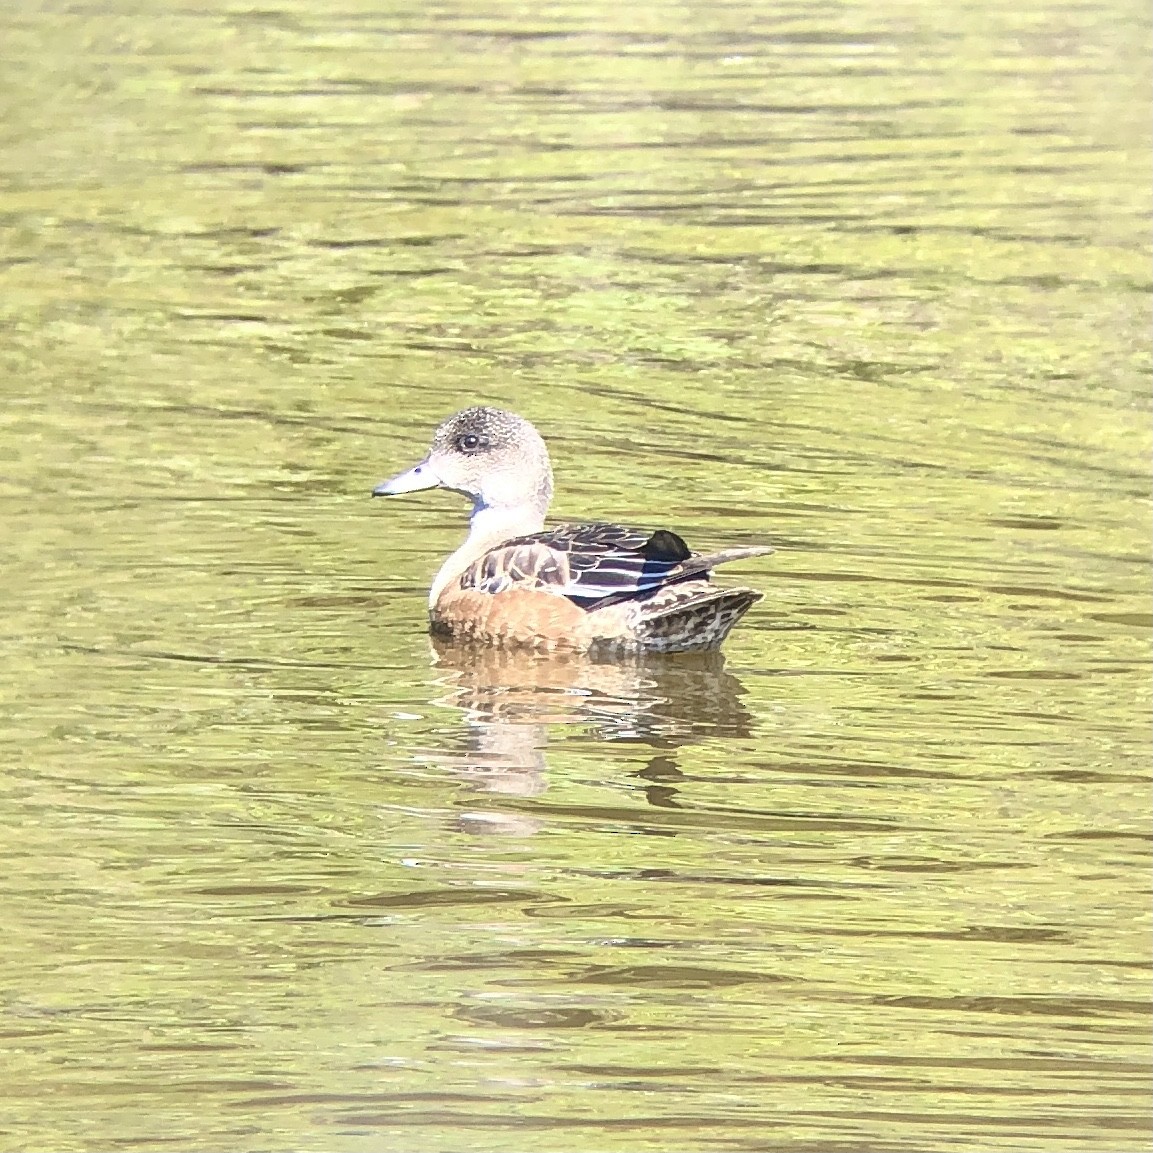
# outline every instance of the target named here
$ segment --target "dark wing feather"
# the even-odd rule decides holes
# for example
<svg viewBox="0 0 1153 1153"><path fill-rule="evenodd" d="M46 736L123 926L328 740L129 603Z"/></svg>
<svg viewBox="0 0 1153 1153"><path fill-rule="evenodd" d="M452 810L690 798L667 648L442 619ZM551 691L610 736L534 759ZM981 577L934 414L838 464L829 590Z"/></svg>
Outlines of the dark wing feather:
<svg viewBox="0 0 1153 1153"><path fill-rule="evenodd" d="M562 526L508 541L479 558L461 577L461 586L495 594L513 587L536 588L566 597L586 609L645 596L670 583L696 576L707 578L708 564L692 563L698 559L679 536L667 530L639 530L613 524L594 523Z"/></svg>

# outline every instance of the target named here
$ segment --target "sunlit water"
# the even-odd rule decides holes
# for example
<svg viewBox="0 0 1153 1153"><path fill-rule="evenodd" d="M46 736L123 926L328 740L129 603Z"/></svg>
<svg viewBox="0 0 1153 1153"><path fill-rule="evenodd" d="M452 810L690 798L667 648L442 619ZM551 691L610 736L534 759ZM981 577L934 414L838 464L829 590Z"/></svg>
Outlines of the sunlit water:
<svg viewBox="0 0 1153 1153"><path fill-rule="evenodd" d="M1131 1150L1149 1142L1149 520L1147 11L1136 3L403 5L39 3L12 0L0 16L3 421L0 431L5 603L0 701L4 854L1 1143L10 1150L153 1148L265 1150ZM556 514L675 528L697 546L769 542L778 552L724 574L767 593L718 658L617 665L433 649L424 629L427 582L464 529L462 501L444 493L371 503L371 486L416 459L437 419L478 400L513 407L540 425L558 466Z"/></svg>

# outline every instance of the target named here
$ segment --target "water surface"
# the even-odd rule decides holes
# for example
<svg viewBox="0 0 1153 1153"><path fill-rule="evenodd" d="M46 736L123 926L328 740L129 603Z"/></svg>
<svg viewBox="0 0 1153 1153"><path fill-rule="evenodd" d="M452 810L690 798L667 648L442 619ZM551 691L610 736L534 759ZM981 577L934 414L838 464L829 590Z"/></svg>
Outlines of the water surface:
<svg viewBox="0 0 1153 1153"><path fill-rule="evenodd" d="M6 597L0 707L7 894L3 903L4 1148L656 1150L1131 1150L1149 1141L1149 764L1148 13L1132 2L988 4L405 4L140 6L125 0L47 6L14 0L0 17L3 381L0 488ZM438 419L476 401L513 407L540 425L557 464L556 514L672 527L697 546L770 542L778 551L725 574L767 593L719 657L615 664L435 649L424 632L427 583L463 531L464 508L448 493L370 502L372 484L416 460Z"/></svg>

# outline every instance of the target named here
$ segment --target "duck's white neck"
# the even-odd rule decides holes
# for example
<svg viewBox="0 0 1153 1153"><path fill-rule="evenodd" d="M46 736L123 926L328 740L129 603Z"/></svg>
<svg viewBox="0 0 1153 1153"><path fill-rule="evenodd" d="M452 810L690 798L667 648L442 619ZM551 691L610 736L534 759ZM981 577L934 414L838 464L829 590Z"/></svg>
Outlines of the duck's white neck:
<svg viewBox="0 0 1153 1153"><path fill-rule="evenodd" d="M463 544L446 559L433 582L429 593L429 608L434 608L441 594L450 583L461 575L468 566L486 552L507 540L540 531L543 527L547 501L513 506L490 506L477 501L474 505L468 536Z"/></svg>

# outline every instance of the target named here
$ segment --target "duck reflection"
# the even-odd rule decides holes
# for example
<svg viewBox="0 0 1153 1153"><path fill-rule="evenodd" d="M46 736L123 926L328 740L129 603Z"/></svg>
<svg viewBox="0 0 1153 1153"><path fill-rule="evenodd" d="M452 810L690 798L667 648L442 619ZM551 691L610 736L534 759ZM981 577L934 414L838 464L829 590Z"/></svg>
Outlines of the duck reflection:
<svg viewBox="0 0 1153 1153"><path fill-rule="evenodd" d="M583 654L553 655L459 644L433 638L434 661L449 692L439 702L461 710L467 731L455 768L483 791L521 797L537 796L547 788L546 750L550 727L568 726L595 740L647 746L653 754L637 775L646 780L650 804L675 807L676 781L683 775L676 761L681 747L710 737L749 738L753 728L752 716L740 700L746 691L737 677L725 670L725 657L719 652L639 658L631 662L601 661ZM461 825L475 832L532 833L538 823L506 813L467 813Z"/></svg>

